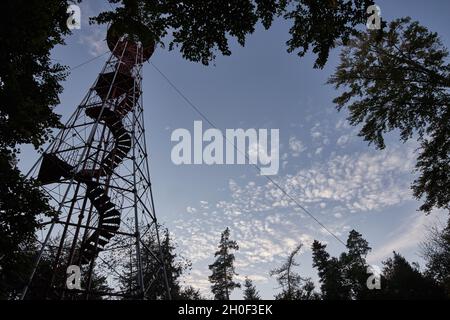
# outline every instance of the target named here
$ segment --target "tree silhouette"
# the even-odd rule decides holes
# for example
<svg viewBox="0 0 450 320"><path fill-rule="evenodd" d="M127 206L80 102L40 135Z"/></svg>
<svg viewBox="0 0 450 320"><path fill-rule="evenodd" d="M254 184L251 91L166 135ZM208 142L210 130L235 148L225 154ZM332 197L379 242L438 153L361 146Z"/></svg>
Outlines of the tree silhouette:
<svg viewBox="0 0 450 320"><path fill-rule="evenodd" d="M62 288L66 288L67 273L66 272L67 265L63 264L55 266L55 262L57 253L57 245L61 239L55 238L50 240L48 248L44 252L30 288L27 293L26 300L60 299L63 293ZM38 242L21 245L21 250L14 255L14 259L7 262L13 263L14 268L10 267L3 270L0 274L0 299L5 300L14 300L19 299L26 284L31 271L34 266L35 258L39 251L41 246ZM106 276L100 272L94 270L92 274L90 289L92 293L89 297L90 300L101 300L104 298L97 293L106 293L111 291L108 285ZM65 299L72 300L83 300L87 298L84 292L65 290ZM83 289L87 289L88 279L88 273L82 270L81 285ZM68 256L68 252L63 250L61 261L67 261ZM50 287L50 281L54 283Z"/></svg>
<svg viewBox="0 0 450 320"><path fill-rule="evenodd" d="M354 300L369 299L374 297L374 292L368 289L366 284L368 276L367 270L369 266L365 259L368 253L371 249L362 235L354 230L349 233L348 239L346 244L347 252L342 253L339 258L331 257L326 250L326 246L315 240L312 247L313 255L313 266L317 268L321 284L321 289L323 298L329 300Z"/></svg>
<svg viewBox="0 0 450 320"><path fill-rule="evenodd" d="M244 300L261 300L259 293L254 285L252 280L248 278L246 278L244 284L244 297L243 295Z"/></svg>
<svg viewBox="0 0 450 320"><path fill-rule="evenodd" d="M410 17L393 21L386 32L380 38L378 32L362 32L353 37L342 51L340 64L335 73L328 81L337 88L344 87L348 89L334 100L339 110L346 108L350 111L349 121L351 125L363 125L359 135L380 149L385 148L384 134L393 130L399 130L402 142L415 138L420 143L420 153L417 160L416 169L420 174L411 187L418 199L424 198L424 202L420 209L428 213L434 208L443 208L450 209L450 110L449 106L450 102L450 65L446 62L448 52L439 39L438 35L429 31L417 22L411 22Z"/></svg>
<svg viewBox="0 0 450 320"><path fill-rule="evenodd" d="M295 261L295 257L301 249L302 245L303 244L299 244L289 255L287 259L282 266L271 271L270 274L272 276L276 276L277 281L282 288L282 292L276 296L277 299L290 300L294 300L297 296L297 294L300 289L300 285L303 280L300 275L293 270L295 266L296 267L300 265Z"/></svg>
<svg viewBox="0 0 450 320"><path fill-rule="evenodd" d="M180 285L180 277L190 268L191 264L189 260L179 257L175 251L177 246L173 241L167 229L166 229L161 239L161 245L162 255L164 260L168 282L172 299L176 300L181 299L194 299L199 293L192 289L187 288L184 292ZM152 283L151 287L146 290L145 299L156 300L167 299L167 294L166 283L164 278L164 274L160 269L161 265L154 259L153 254L159 257L159 249L157 245L156 233L149 232L143 239L143 244L145 248L141 257L143 268L144 283ZM131 296L136 293L134 291L137 286L136 268L132 268L136 265L136 257L130 252L130 261L126 263L122 275L119 279L120 284L123 290Z"/></svg>
<svg viewBox="0 0 450 320"><path fill-rule="evenodd" d="M365 258L371 249L368 244L368 243L362 236L362 235L354 230L349 233L348 239L346 244L348 251L341 254L340 258L341 270L344 278L350 289L350 298L358 300L370 298L373 291L369 290L366 284L368 276L367 269L369 268Z"/></svg>
<svg viewBox="0 0 450 320"><path fill-rule="evenodd" d="M450 298L450 219L449 219L446 226L443 230L439 230L437 227L433 227L430 231L427 239L422 245L422 255L427 263L426 275L432 278L444 288L447 294L447 298Z"/></svg>
<svg viewBox="0 0 450 320"><path fill-rule="evenodd" d="M274 297L278 300L311 300L319 298L314 291L315 288L313 282L309 278L307 279L302 278L294 269L300 265L295 261L295 257L302 248L302 244L299 244L289 255L287 259L282 266L271 271L269 275L275 276L282 290L282 291Z"/></svg>
<svg viewBox="0 0 450 320"><path fill-rule="evenodd" d="M383 272L382 281L382 295L384 299L445 299L445 292L433 279L421 273L417 264L412 265L402 256L394 251L394 256L382 263L385 265Z"/></svg>
<svg viewBox="0 0 450 320"><path fill-rule="evenodd" d="M317 268L320 282L321 284L321 294L323 299L328 300L345 300L350 299L350 288L346 283L342 273L340 263L338 259L330 256L326 250L326 246L315 240L312 245L313 259L313 267Z"/></svg>
<svg viewBox="0 0 450 320"><path fill-rule="evenodd" d="M292 10L288 10L284 15L284 19L292 19L294 23L290 30L291 38L287 43L289 52L293 52L298 51L298 56L303 57L309 50L312 46L312 52L318 55L314 67L317 68L323 68L328 59L329 53L338 43L347 43L351 35L356 32L356 25L367 23L366 9L375 3L373 1L363 0L330 0L316 1L304 0L296 1L292 0L287 2L288 8L292 5Z"/></svg>
<svg viewBox="0 0 450 320"><path fill-rule="evenodd" d="M3 272L14 272L15 262L21 257L16 257L22 247L32 244L38 225L37 215L52 217L55 213L48 204L48 198L39 190L36 182L25 177L16 166L21 144L31 144L37 149L50 138L51 128L59 127L59 117L53 111L53 107L59 103L58 95L62 90L61 82L65 76L65 68L51 61L50 52L56 45L63 43L63 38L68 32L66 25L66 11L68 2L59 0L50 0L43 3L38 0L19 0L15 1L2 1L0 18L5 28L1 28L0 37L2 44L0 48L0 254L2 258Z"/></svg>
<svg viewBox="0 0 450 320"><path fill-rule="evenodd" d="M230 231L228 227L222 232L218 249L215 253L216 261L208 267L212 271L212 275L209 276L209 280L212 284L211 288L216 300L230 300L230 293L236 288L240 288L240 284L233 281L233 277L237 275L235 271L234 264L235 257L231 250L239 250L239 247L235 240L230 240Z"/></svg>
<svg viewBox="0 0 450 320"><path fill-rule="evenodd" d="M204 296L203 298L199 290L191 286L187 286L183 288L182 288L180 292L179 298L182 300L205 300Z"/></svg>
<svg viewBox="0 0 450 320"><path fill-rule="evenodd" d="M184 58L207 65L214 60L217 51L226 56L231 54L229 47L229 38L236 38L239 44L244 46L247 34L252 34L255 30L255 26L259 21L266 29L270 28L275 17L280 17L293 22L290 32L291 38L287 43L289 52L296 52L301 57L312 48L312 52L318 56L314 67L323 67L328 59L329 52L339 41L346 42L351 34L355 32L357 25L366 23L367 19L366 9L374 2L367 0L327 0L321 1L299 0L231 0L225 1L205 0L201 1L149 0L109 0L109 2L123 4L112 11L103 12L92 20L101 23L106 23L114 21L124 21L129 23L133 21L143 22L152 32L156 40L163 43L163 39L170 31L172 36L167 47L171 50L178 46Z"/></svg>

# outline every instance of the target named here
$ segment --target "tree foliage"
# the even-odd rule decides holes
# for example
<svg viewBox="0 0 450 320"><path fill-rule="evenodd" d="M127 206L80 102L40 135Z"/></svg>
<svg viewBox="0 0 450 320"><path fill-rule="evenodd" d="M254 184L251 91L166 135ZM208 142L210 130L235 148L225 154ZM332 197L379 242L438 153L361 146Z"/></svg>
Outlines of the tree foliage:
<svg viewBox="0 0 450 320"><path fill-rule="evenodd" d="M49 241L49 246L44 251L30 287L28 289L25 299L30 300L41 300L45 299L54 300L60 300L63 291L59 289L66 287L67 274L66 271L67 265L60 262L68 260L68 252L63 250L60 259L59 265L55 266L57 251L57 246L60 241L57 237ZM41 249L41 244L37 242L30 242L20 245L20 251L15 254L12 258L0 263L1 268L0 273L0 300L16 300L20 298L24 288L27 284L29 276L34 267L36 257ZM89 296L89 300L103 300L102 296L93 292L107 293L111 291L108 285L106 276L101 272L93 270L90 285L90 289L93 293ZM82 292L71 292L65 291L65 299L74 300L82 300L86 299L86 294ZM88 270L82 270L81 287L85 290L88 286Z"/></svg>
<svg viewBox="0 0 450 320"><path fill-rule="evenodd" d="M340 263L338 259L334 257L330 257L329 253L326 250L326 245L322 244L316 240L312 243L313 261L313 267L317 268L318 272L319 280L321 284L321 294L323 299L328 300L345 300L350 298L350 290L346 283L340 267Z"/></svg>
<svg viewBox="0 0 450 320"><path fill-rule="evenodd" d="M294 300L297 296L297 294L300 290L300 286L303 280L301 276L292 269L300 265L295 261L295 257L302 248L302 244L299 244L289 255L286 261L280 267L273 269L270 273L271 276L275 276L277 281L283 291L275 297L278 299L287 300Z"/></svg>
<svg viewBox="0 0 450 320"><path fill-rule="evenodd" d="M315 66L321 69L326 63L331 49L341 43L345 45L339 66L329 83L348 89L334 100L339 109L349 108L351 125L363 125L359 135L380 149L385 147L384 134L397 129L403 142L415 138L421 147L416 166L419 176L412 186L415 197L425 199L420 209L428 213L434 208L450 209L450 115L449 106L450 66L447 62L448 53L436 34L408 18L393 21L386 32L356 32L357 25L366 23L366 9L374 1L362 0L237 0L220 1L127 0L107 0L118 8L100 14L92 20L98 23L140 21L150 29L156 41L172 50L178 48L185 59L209 65L218 54L231 55L229 40L234 40L244 47L248 35L254 32L259 22L268 30L277 16L292 22L287 48L301 57L311 50L317 56ZM67 69L51 60L50 53L55 46L64 43L63 39L68 33L66 25L68 0L49 0L45 2L34 0L2 1L0 14L3 24L12 27L1 29L0 68L0 298L13 299L18 297L32 266L33 257L37 251L34 235L39 225L37 215L56 216L35 181L25 178L16 165L21 144L31 144L37 149L50 139L52 129L60 126L59 117L52 110L58 103ZM394 299L440 297L450 293L449 276L449 226L441 233L435 232L425 246L424 253L428 265L425 274L398 253L384 263L382 297ZM351 231L347 243L347 250L338 257L331 257L322 243L313 242L313 266L318 269L323 299L366 299L375 296L366 287L366 255L371 249L359 233ZM216 299L229 299L230 293L241 285L232 279L236 274L234 267L235 255L230 251L240 249L227 228L222 234L215 262L210 265L212 290ZM313 281L301 278L293 269L300 246L290 254L285 264L272 272L283 288L277 299L316 299ZM161 243L172 297L176 299L202 299L199 291L192 287L181 288L180 277L190 266L189 262L179 258L175 252L176 247L167 231ZM149 253L143 260L146 279L158 275L146 298L161 299L165 297L165 280ZM54 252L48 251L44 256L36 277L37 286L44 288L53 271ZM124 289L135 286L135 271L128 269L121 279ZM105 277L94 275L93 286L102 291L108 290ZM260 296L248 278L244 297L256 299ZM34 289L28 298L40 298L48 292ZM150 237L145 241L154 252L156 248L155 238ZM59 274L55 281L64 281Z"/></svg>
<svg viewBox="0 0 450 320"><path fill-rule="evenodd" d="M450 298L450 219L449 219L446 227L442 230L436 227L434 227L429 231L427 240L422 245L422 253L423 257L427 263L426 275L432 278L444 288L447 294L447 298Z"/></svg>
<svg viewBox="0 0 450 320"><path fill-rule="evenodd" d="M230 239L230 229L227 227L222 233L220 242L218 246L218 250L214 253L216 259L213 264L209 265L209 269L213 272L209 277L209 281L212 283L211 289L215 299L218 300L229 300L231 292L236 288L240 288L241 285L233 280L233 278L236 274L234 265L235 257L233 251L239 250L239 247L236 241Z"/></svg>
<svg viewBox="0 0 450 320"><path fill-rule="evenodd" d="M3 24L12 28L2 28L0 35L2 46L0 52L0 77L1 81L0 90L0 148L11 148L14 152L17 144L30 143L37 148L50 138L51 128L59 126L59 116L53 113L53 107L59 103L58 95L62 90L60 83L66 76L64 67L51 61L50 52L55 46L64 43L63 38L68 32L66 22L68 1L54 0L47 1L44 6L39 0L2 1L0 13Z"/></svg>
<svg viewBox="0 0 450 320"><path fill-rule="evenodd" d="M331 49L335 48L340 43L347 43L351 35L355 33L358 25L366 23L367 19L366 9L375 3L373 1L363 0L321 0L317 1L302 0L298 1L286 1L294 8L284 13L284 19L293 19L293 25L290 30L291 38L287 43L289 52L297 51L299 56L303 57L312 46L312 52L318 55L315 63L315 67L321 68L326 64Z"/></svg>
<svg viewBox="0 0 450 320"><path fill-rule="evenodd" d="M394 256L383 262L384 267L380 276L381 288L370 290L367 286L368 274L368 265L365 258L370 250L368 243L358 232L352 230L349 235L347 243L347 252L342 253L339 258L331 257L326 250L326 246L317 241L313 242L313 266L317 268L321 287L322 298L328 300L354 300L377 299L445 299L445 282L440 282L432 276L430 260L426 272L421 272L417 263L411 264L402 256L394 251ZM432 250L427 253L443 252L441 247L438 251L435 244L431 244ZM443 266L436 259L439 264L438 270ZM424 248L430 248L429 244Z"/></svg>
<svg viewBox="0 0 450 320"><path fill-rule="evenodd" d="M105 23L115 21L139 21L144 23L151 31L157 41L163 44L163 38L170 33L171 37L168 46L170 50L178 46L183 57L191 61L200 62L206 65L213 61L218 51L223 55L230 55L229 40L234 37L240 45L245 46L246 36L253 33L258 22L266 29L270 28L275 17L280 17L293 22L290 31L291 38L287 42L288 52L295 52L302 57L312 48L312 52L318 56L314 67L323 67L327 61L330 51L339 41L346 42L358 24L364 24L367 19L366 8L374 3L368 0L232 0L223 1L207 0L202 1L148 0L108 0L114 4L121 4L114 10L101 13L92 20L98 23Z"/></svg>
<svg viewBox="0 0 450 320"><path fill-rule="evenodd" d="M295 257L300 251L303 245L299 244L289 255L286 261L278 268L276 268L270 272L270 276L275 276L282 290L282 291L274 297L278 300L314 300L318 298L318 294L314 292L315 287L310 278L303 278L293 269L300 265L295 261Z"/></svg>
<svg viewBox="0 0 450 320"><path fill-rule="evenodd" d="M56 45L63 44L63 37L68 33L66 22L68 1L58 0L50 0L43 3L38 0L9 0L1 2L0 19L5 27L0 29L0 39L2 44L0 48L0 254L4 273L16 273L17 262L24 258L19 255L24 246L32 245L34 235L38 227L38 215L54 216L55 214L49 206L47 197L39 190L36 182L25 177L16 166L21 144L31 144L37 149L50 138L51 129L59 126L59 117L52 110L59 102L58 94L62 91L61 82L66 74L66 69L61 65L53 63L50 57L50 52Z"/></svg>
<svg viewBox="0 0 450 320"><path fill-rule="evenodd" d="M244 297L243 295L244 300L249 300L253 301L257 300L261 300L259 293L256 288L251 279L247 278L246 277L244 284Z"/></svg>
<svg viewBox="0 0 450 320"><path fill-rule="evenodd" d="M446 62L448 52L439 39L437 34L429 31L417 22L412 22L409 17L393 21L380 39L378 32L361 32L350 40L341 55L341 61L334 75L328 81L338 88L343 87L347 90L334 100L339 110L347 108L350 114L349 119L351 125L363 125L359 135L380 149L385 148L384 136L388 131L399 130L402 142L414 138L418 140L420 153L417 158L416 169L420 175L411 186L417 199L424 198L424 202L420 209L428 213L434 208L450 209L450 65Z"/></svg>
<svg viewBox="0 0 450 320"><path fill-rule="evenodd" d="M317 268L321 286L322 295L324 299L337 300L366 299L370 298L370 292L366 285L366 281L368 276L367 271L368 265L365 258L371 249L365 239L363 239L362 235L354 230L350 231L346 246L348 251L343 253L337 258L331 257L326 250L326 246L315 240L312 246L313 256L313 266Z"/></svg>
<svg viewBox="0 0 450 320"><path fill-rule="evenodd" d="M205 298L201 295L200 291L192 286L186 286L182 288L181 289L179 297L180 300L205 300Z"/></svg>
<svg viewBox="0 0 450 320"><path fill-rule="evenodd" d="M444 290L431 278L421 273L417 264L412 265L402 256L394 251L394 256L383 263L385 265L382 277L382 297L385 299L393 299L397 300L404 299L444 299L445 297Z"/></svg>
<svg viewBox="0 0 450 320"><path fill-rule="evenodd" d="M167 276L168 283L170 290L171 298L176 300L181 299L194 299L200 296L198 292L191 288L182 289L180 283L180 277L190 268L191 264L189 260L179 256L176 252L176 245L173 241L167 229L164 234L161 240L161 249ZM143 246L141 255L144 283L152 284L145 294L145 299L156 300L167 299L167 293L165 277L161 269L161 265L153 256L160 257L157 237L155 232L149 232L147 236L143 239ZM138 286L137 279L136 258L130 251L130 259L126 264L119 281L123 291L132 296L136 294L136 289Z"/></svg>

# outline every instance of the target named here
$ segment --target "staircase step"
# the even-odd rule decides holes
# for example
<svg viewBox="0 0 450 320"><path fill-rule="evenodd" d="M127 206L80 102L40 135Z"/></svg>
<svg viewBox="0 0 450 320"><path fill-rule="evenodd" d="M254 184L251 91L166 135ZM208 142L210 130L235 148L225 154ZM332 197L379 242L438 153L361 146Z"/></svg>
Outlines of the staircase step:
<svg viewBox="0 0 450 320"><path fill-rule="evenodd" d="M109 210L115 207L114 206L112 203L108 202L107 203L100 205L96 207L100 214L104 213L104 212Z"/></svg>
<svg viewBox="0 0 450 320"><path fill-rule="evenodd" d="M108 211L102 214L102 218L116 217L120 217L120 215L121 215L119 211L115 209Z"/></svg>
<svg viewBox="0 0 450 320"><path fill-rule="evenodd" d="M101 196L92 200L91 200L95 207L96 206L102 206L106 204L106 203L110 201L110 197L104 194L101 195Z"/></svg>
<svg viewBox="0 0 450 320"><path fill-rule="evenodd" d="M102 229L109 231L114 231L114 232L119 230L120 226L116 225L112 226L108 225L104 225L103 227L102 225Z"/></svg>
<svg viewBox="0 0 450 320"><path fill-rule="evenodd" d="M120 218L110 218L108 219L104 218L106 219L101 219L101 222L99 223L103 224L101 225L106 224L116 225L120 226L121 220Z"/></svg>
<svg viewBox="0 0 450 320"><path fill-rule="evenodd" d="M94 199L102 195L103 193L104 195L104 190L100 188L97 187L97 188L90 190L88 190L88 196L90 199Z"/></svg>

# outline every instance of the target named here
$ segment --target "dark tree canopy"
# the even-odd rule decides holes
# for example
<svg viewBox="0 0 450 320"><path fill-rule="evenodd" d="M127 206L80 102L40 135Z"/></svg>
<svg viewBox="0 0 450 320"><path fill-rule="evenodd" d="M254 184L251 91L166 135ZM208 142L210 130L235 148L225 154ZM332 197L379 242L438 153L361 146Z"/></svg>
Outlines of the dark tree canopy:
<svg viewBox="0 0 450 320"><path fill-rule="evenodd" d="M15 300L20 298L27 280L34 266L36 256L40 250L41 246L39 242L30 242L24 245L21 245L20 252L18 252L10 259L6 260L6 264L4 269L0 275L0 300ZM53 291L49 284L53 280L53 287L64 287L67 279L66 272L66 265L61 264L55 268L54 264L57 253L57 245L60 240L56 238L51 240L48 249L44 251L39 266L36 271L32 284L27 293L25 299L30 300L41 300L46 297L52 300L58 300L61 296L61 291L57 290ZM100 274L94 270L92 274L91 285L90 287L93 292L108 292L112 290L108 286L106 276ZM77 292L66 292L65 298L69 300L85 300L85 294ZM82 272L81 287L86 289L88 281L88 272ZM103 300L102 296L94 294L90 294L89 300ZM63 253L63 259L67 259L67 253Z"/></svg>
<svg viewBox="0 0 450 320"><path fill-rule="evenodd" d="M422 253L423 257L427 263L426 275L432 278L442 286L445 290L448 298L450 298L450 219L449 219L445 228L441 230L437 227L433 227L429 232L426 240L422 245Z"/></svg>
<svg viewBox="0 0 450 320"><path fill-rule="evenodd" d="M236 241L230 239L230 229L227 227L222 233L220 242L218 247L218 251L215 252L215 262L208 267L213 273L209 276L209 280L212 284L211 288L216 300L229 300L231 292L235 289L240 287L241 285L233 280L233 278L236 274L234 265L235 255L231 252L240 249Z"/></svg>
<svg viewBox="0 0 450 320"><path fill-rule="evenodd" d="M189 260L179 256L176 252L177 245L171 237L169 232L166 229L161 240L161 249L166 271L171 298L175 300L182 299L196 300L200 296L199 292L192 288L187 288L183 289L180 284L180 277L190 268L191 264ZM159 255L159 249L157 243L156 233L149 232L143 239L146 248L141 256L143 267L143 276L146 283L152 283L152 286L145 292L145 299L156 300L167 299L167 292L164 274L160 269L161 264L153 258L153 254ZM137 287L137 274L135 268L132 267L136 265L136 256L130 253L131 260L126 263L122 275L119 279L120 284L123 291L132 295Z"/></svg>
<svg viewBox="0 0 450 320"><path fill-rule="evenodd" d="M244 284L244 297L243 295L244 300L253 300L253 301L257 300L261 300L259 293L256 288L251 279L247 278L246 277Z"/></svg>
<svg viewBox="0 0 450 320"><path fill-rule="evenodd" d="M395 252L394 251L394 256L383 263L385 267L383 271L382 280L382 297L385 299L394 299L398 300L403 299L445 299L445 294L443 288L438 285L433 279L421 273L417 264L412 265L401 255Z"/></svg>
<svg viewBox="0 0 450 320"><path fill-rule="evenodd" d="M313 253L313 266L318 269L319 280L321 284L322 298L328 300L407 299L442 299L446 298L445 289L447 275L442 278L433 272L439 270L438 274L442 275L446 273L443 259L448 255L448 251L443 254L442 240L439 240L439 246L434 242L427 241L425 248L434 248L430 251L425 251L425 257L428 262L426 271L421 272L417 263L410 263L402 256L394 251L393 257L383 262L384 267L380 276L381 288L377 289L369 289L367 285L370 274L368 270L368 265L365 258L370 250L368 243L358 232L352 230L347 241L347 252L342 253L339 258L331 257L326 250L326 246L317 241L313 243L312 249ZM447 231L445 230L441 233L433 233L432 239L444 237Z"/></svg>
<svg viewBox="0 0 450 320"><path fill-rule="evenodd" d="M331 257L326 250L326 246L315 240L312 247L313 255L313 266L317 268L320 282L323 299L340 300L363 299L371 298L371 293L367 287L366 283L368 276L367 271L368 265L365 258L371 249L362 235L353 229L349 234L346 246L347 252L342 253L339 258Z"/></svg>
<svg viewBox="0 0 450 320"><path fill-rule="evenodd" d="M24 246L29 246L34 243L35 232L39 229L39 222L36 216L42 213L47 213L48 216L56 215L47 204L48 200L38 188L34 181L26 180L18 169L9 167L9 162L0 153L0 256L0 278L4 277L8 277L7 274L13 274L23 266L19 266L24 258L22 252Z"/></svg>
<svg viewBox="0 0 450 320"><path fill-rule="evenodd" d="M415 196L419 199L424 198L424 203L420 209L428 213L434 208L450 209L450 66L447 61L448 52L439 39L437 34L429 31L417 22L413 22L408 18L392 21L381 39L378 32L363 32L352 38L341 54L341 61L335 73L328 81L338 88L343 87L347 90L334 100L339 110L346 108L350 111L349 121L353 125L363 125L359 135L380 149L385 148L384 136L388 131L399 130L402 142L415 138L420 145L416 168L419 175L412 186Z"/></svg>
<svg viewBox="0 0 450 320"><path fill-rule="evenodd" d="M47 141L51 132L51 128L59 125L59 116L53 113L53 107L59 103L58 95L62 90L60 83L65 77L65 68L51 61L50 52L56 45L64 43L63 38L68 32L65 20L68 1L54 0L46 1L45 5L39 0L15 0L13 1L2 1L0 16L4 26L12 26L8 28L1 28L0 37L2 45L0 51L0 77L1 81L0 90L0 148L15 148L17 144L30 143L37 148Z"/></svg>
<svg viewBox="0 0 450 320"><path fill-rule="evenodd" d="M344 277L341 272L340 264L338 259L334 257L330 257L329 253L326 250L326 245L322 244L316 240L312 245L313 259L313 265L318 271L319 280L321 284L321 290L322 298L326 300L344 300L349 299L350 294L350 290L346 284Z"/></svg>
<svg viewBox="0 0 450 320"><path fill-rule="evenodd" d="M61 82L65 76L65 68L51 61L50 52L56 45L63 44L63 38L68 32L66 25L68 1L58 0L41 1L37 0L7 0L0 3L0 18L4 27L0 30L0 205L0 254L3 258L1 264L4 268L2 272L10 272L19 257L15 257L21 250L21 246L31 241L38 227L37 215L42 214L49 216L54 214L48 204L47 199L33 180L26 179L16 166L20 144L31 144L37 149L50 138L51 129L59 126L59 117L53 111L53 107L59 103L58 95L62 90Z"/></svg>
<svg viewBox="0 0 450 320"><path fill-rule="evenodd" d="M318 55L315 63L315 67L322 68L326 64L331 49L335 48L340 43L346 43L355 31L357 26L362 24L366 24L368 16L366 12L367 8L375 3L370 0L319 0L315 1L307 0L293 1L286 1L293 9L284 13L284 19L292 19L294 24L290 30L291 38L287 43L289 52L293 52L297 51L299 56L303 57L312 46L312 52Z"/></svg>
<svg viewBox="0 0 450 320"><path fill-rule="evenodd" d="M302 244L299 244L289 255L285 262L280 267L273 269L270 273L271 276L275 276L277 281L281 287L282 291L276 298L282 300L295 300L300 290L301 283L303 282L303 278L293 269L299 265L295 260L295 256L298 254L302 247Z"/></svg>
<svg viewBox="0 0 450 320"><path fill-rule="evenodd" d="M278 283L282 291L274 297L279 300L315 300L319 299L319 295L314 291L315 287L310 278L303 278L294 268L299 266L295 259L296 256L300 251L303 245L299 243L289 255L283 265L277 268L273 269L270 273L271 276L275 276Z"/></svg>
<svg viewBox="0 0 450 320"><path fill-rule="evenodd" d="M370 292L367 287L366 283L368 276L367 271L368 265L365 258L371 249L368 244L368 243L362 236L362 235L354 230L352 230L349 234L346 246L348 251L341 254L339 260L341 264L343 274L350 289L350 295L351 299L363 299L370 298Z"/></svg>
<svg viewBox="0 0 450 320"><path fill-rule="evenodd" d="M213 61L217 51L224 55L230 55L229 40L234 37L240 45L245 46L246 36L254 32L256 24L260 22L266 29L270 28L275 17L281 17L287 20L292 20L292 26L290 30L291 37L287 44L289 52L295 52L302 57L311 49L318 56L314 67L323 67L327 60L331 49L335 47L338 42L346 42L359 24L365 24L367 20L366 9L374 2L367 0L230 0L225 1L205 0L201 1L151 0L108 0L111 3L120 5L113 11L104 12L92 19L100 24L118 20L127 21L141 21L152 30L157 41L162 42L163 38L170 32L169 50L179 47L183 57L191 61L201 62L206 65Z"/></svg>
<svg viewBox="0 0 450 320"><path fill-rule="evenodd" d="M180 297L179 295L180 300L205 300L204 296L203 298L199 290L191 286L187 286L183 288L182 288L180 292Z"/></svg>

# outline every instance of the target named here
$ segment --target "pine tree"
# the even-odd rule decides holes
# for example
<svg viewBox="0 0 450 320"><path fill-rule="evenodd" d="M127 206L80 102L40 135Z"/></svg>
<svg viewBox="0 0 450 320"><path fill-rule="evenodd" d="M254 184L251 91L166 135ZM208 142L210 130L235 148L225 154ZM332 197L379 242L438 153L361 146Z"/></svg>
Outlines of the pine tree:
<svg viewBox="0 0 450 320"><path fill-rule="evenodd" d="M153 258L153 254L159 254L159 250L157 244L156 234L149 233L143 240L145 246L148 250L144 250L141 257L143 266L143 276L146 283L152 283L152 286L146 291L145 298L151 300L159 300L167 298L167 294L166 284L163 272L161 272L159 263ZM176 245L173 241L168 230L166 230L161 238L161 249L164 260L168 283L170 290L171 298L175 300L184 298L179 282L182 274L190 268L191 264L189 260L180 257L175 253ZM126 263L122 275L119 279L120 285L123 291L133 294L137 285L137 276L135 268L132 267L136 265L136 258L132 251L130 251L130 261ZM153 253L150 253L150 249ZM154 281L149 280L154 279Z"/></svg>
<svg viewBox="0 0 450 320"><path fill-rule="evenodd" d="M420 272L418 263L410 263L402 256L394 251L394 256L383 262L384 268L382 278L382 298L386 299L395 300L414 299L412 300L445 299L446 296L444 288L437 283L434 279Z"/></svg>
<svg viewBox="0 0 450 320"><path fill-rule="evenodd" d="M185 286L187 287L183 287L180 291L180 295L179 296L180 300L205 300L204 296L203 298L199 290L191 286Z"/></svg>
<svg viewBox="0 0 450 320"><path fill-rule="evenodd" d="M323 299L328 300L345 300L350 299L350 289L342 273L341 265L339 259L330 256L326 250L326 246L315 240L312 246L313 258L313 267L317 268L318 272L319 280L321 284L321 290Z"/></svg>
<svg viewBox="0 0 450 320"><path fill-rule="evenodd" d="M349 233L348 239L346 244L347 252L342 253L339 258L331 257L326 250L326 246L315 240L312 247L313 255L313 266L317 268L320 281L322 294L324 299L333 300L369 299L374 298L375 292L368 289L366 283L368 275L367 273L368 265L366 261L366 256L371 249L366 241L361 234L354 230Z"/></svg>
<svg viewBox="0 0 450 320"><path fill-rule="evenodd" d="M295 257L299 252L303 244L299 244L289 255L287 259L282 266L271 271L269 275L275 276L282 290L283 291L274 297L278 300L308 300L317 299L318 295L314 291L314 285L309 278L303 278L293 269L300 265L295 261Z"/></svg>
<svg viewBox="0 0 450 320"><path fill-rule="evenodd" d="M369 290L366 283L368 275L367 270L369 266L366 261L366 257L371 249L369 246L367 241L363 238L361 234L354 230L352 230L349 234L346 246L348 251L341 254L339 261L342 267L341 268L344 279L349 286L351 299L366 299L371 297L375 291Z"/></svg>
<svg viewBox="0 0 450 320"><path fill-rule="evenodd" d="M436 227L432 228L429 232L427 240L422 245L422 254L427 263L426 275L432 278L442 286L446 290L448 299L450 296L450 219L449 219L446 227L442 230Z"/></svg>
<svg viewBox="0 0 450 320"><path fill-rule="evenodd" d="M259 293L253 283L249 278L247 278L245 279L244 288L245 286L244 293L244 300L261 300Z"/></svg>
<svg viewBox="0 0 450 320"><path fill-rule="evenodd" d="M240 284L233 281L233 276L237 275L235 271L234 264L235 257L231 250L239 250L238 244L234 240L230 240L230 231L228 227L221 233L221 238L218 249L215 254L216 260L213 264L209 265L209 269L212 271L212 275L209 276L209 280L212 284L211 288L216 300L229 300L231 292L236 288L240 288Z"/></svg>
<svg viewBox="0 0 450 320"><path fill-rule="evenodd" d="M450 107L450 75L449 52L442 43L437 34L409 18L393 20L381 37L378 32L360 32L349 40L341 55L341 61L335 73L329 80L342 94L334 99L338 110L349 109L349 123L360 128L359 136L380 149L385 149L385 137L389 132L398 131L402 142L413 139L417 140L418 148L416 166L417 177L412 186L414 196L425 203L419 208L428 214L435 208L450 209Z"/></svg>

